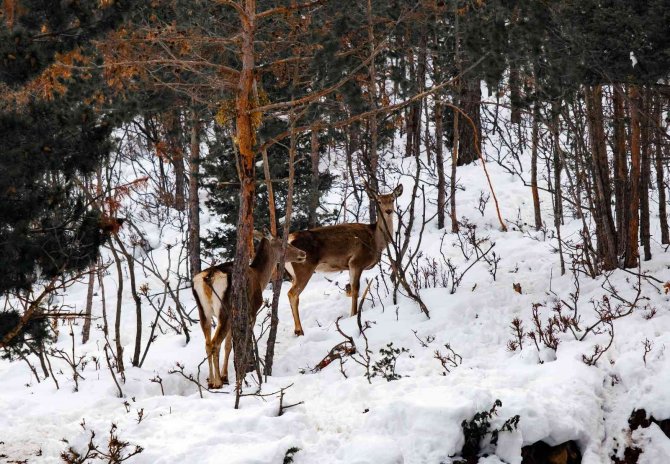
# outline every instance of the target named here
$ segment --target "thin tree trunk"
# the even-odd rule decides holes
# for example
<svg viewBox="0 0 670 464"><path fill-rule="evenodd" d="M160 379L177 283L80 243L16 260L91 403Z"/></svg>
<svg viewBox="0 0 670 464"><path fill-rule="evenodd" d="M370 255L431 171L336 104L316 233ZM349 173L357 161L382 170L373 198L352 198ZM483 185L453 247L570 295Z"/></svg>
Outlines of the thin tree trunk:
<svg viewBox="0 0 670 464"><path fill-rule="evenodd" d="M123 347L121 341L121 317L122 313L123 285L124 280L120 258L114 246L110 241L109 246L114 258L117 270L117 277L118 281L117 286L117 299L115 321L114 329L115 331L115 342L117 366L117 370L122 376L125 371L123 357Z"/></svg>
<svg viewBox="0 0 670 464"><path fill-rule="evenodd" d="M519 66L517 62L512 62L510 65L509 81L511 113L510 118L511 123L518 125L521 125L521 103L522 105L520 86L521 88L521 83ZM513 9L511 19L511 31L515 30L520 17L520 9L517 3Z"/></svg>
<svg viewBox="0 0 670 464"><path fill-rule="evenodd" d="M628 184L629 202L629 218L627 244L624 264L626 268L635 268L638 266L639 250L638 234L639 226L639 207L640 203L639 190L641 167L640 138L640 94L637 86L631 85L629 89L631 132L630 136L631 162L630 179Z"/></svg>
<svg viewBox="0 0 670 464"><path fill-rule="evenodd" d="M415 103L410 104L406 119L407 123L406 124L406 142L405 157L410 157L414 156L414 152L413 152L415 144L413 138L416 133L414 126L416 119L415 115L416 111L416 101ZM411 86L416 84L415 59L413 50L409 49L407 56L407 60L409 65L409 75L411 80L410 83Z"/></svg>
<svg viewBox="0 0 670 464"><path fill-rule="evenodd" d="M427 35L424 29L421 35L419 42L418 61L416 72L417 92L420 93L425 90L427 63ZM413 127L415 134L413 137L414 146L413 150L414 156L418 159L420 154L421 142L422 110L424 102L423 98L416 101L416 110L414 114L415 121Z"/></svg>
<svg viewBox="0 0 670 464"><path fill-rule="evenodd" d="M90 337L90 333L92 313L92 306L94 290L95 279L96 271L96 264L90 266L89 275L89 279L87 291L86 305L85 309L84 320L82 331L82 344L87 343Z"/></svg>
<svg viewBox="0 0 670 464"><path fill-rule="evenodd" d="M378 165L378 154L377 150L378 144L378 126L377 115L373 114L369 120L370 142L368 153L368 159L365 164L368 170L368 183L373 191L378 192L379 187L377 175ZM367 0L368 37L369 45L371 55L369 69L369 92L368 90L369 105L371 109L377 109L377 95L376 72L374 53L375 51L375 41L373 25L373 13L371 0ZM369 209L370 223L373 224L377 222L376 214L377 210L375 197L369 196Z"/></svg>
<svg viewBox="0 0 670 464"><path fill-rule="evenodd" d="M189 259L191 274L191 278L201 271L201 250L200 237L199 200L198 183L200 156L200 123L198 114L194 108L192 111L192 117L189 164L190 164L189 189Z"/></svg>
<svg viewBox="0 0 670 464"><path fill-rule="evenodd" d="M665 126L662 120L662 99L660 93L656 93L655 98L656 102L654 109L655 147L655 161L656 181L658 193L659 211L659 216L661 232L661 244L670 244L670 237L668 224L666 187L664 178L663 159L663 150L665 130Z"/></svg>
<svg viewBox="0 0 670 464"><path fill-rule="evenodd" d="M625 110L624 105L623 90L620 85L615 85L613 89L613 118L614 132L613 163L614 175L616 223L617 235L617 254L620 256L625 253L627 237L629 209L627 191L628 175L626 145Z"/></svg>
<svg viewBox="0 0 670 464"><path fill-rule="evenodd" d="M459 143L459 112L454 111L453 136L452 159L451 167L450 190L450 201L451 209L450 207L451 230L454 234L459 231L456 208L456 189L457 177L456 179L458 161Z"/></svg>
<svg viewBox="0 0 670 464"><path fill-rule="evenodd" d="M561 177L562 166L560 153L559 134L559 130L558 126L559 122L560 106L561 104L558 100L552 103L552 121L551 126L553 149L554 185L554 225L556 229L558 242L559 258L561 271L561 275L565 275L565 264L563 255L561 231L562 217L562 200Z"/></svg>
<svg viewBox="0 0 670 464"><path fill-rule="evenodd" d="M270 170L268 155L266 149L262 149L262 153L263 165L265 182L268 193L270 231L276 237L277 231L276 206L273 187Z"/></svg>
<svg viewBox="0 0 670 464"><path fill-rule="evenodd" d="M436 99L434 111L435 119L436 144L435 148L436 152L436 166L438 178L437 189L438 187L437 202L438 229L443 229L445 225L446 195L446 183L444 170L444 166L443 113L444 110L439 95Z"/></svg>
<svg viewBox="0 0 670 464"><path fill-rule="evenodd" d="M126 259L129 273L131 292L136 308L136 328L134 354L132 360L132 365L136 367L139 366L141 353L142 325L142 311L141 300L137 291L136 281L134 256L128 252L118 235L114 234L114 238L118 245L121 252Z"/></svg>
<svg viewBox="0 0 670 464"><path fill-rule="evenodd" d="M542 220L540 206L539 193L537 181L537 164L538 152L539 130L539 107L537 102L534 104L533 115L531 159L531 190L533 202L535 225L536 230L540 230L542 227Z"/></svg>
<svg viewBox="0 0 670 464"><path fill-rule="evenodd" d="M314 129L311 133L311 141L310 145L311 151L311 166L312 170L311 175L310 198L308 216L308 223L310 228L313 228L317 226L317 212L319 200L319 149L318 132Z"/></svg>
<svg viewBox="0 0 670 464"><path fill-rule="evenodd" d="M168 145L170 149L169 157L174 169L175 176L174 208L179 211L184 211L185 207L185 181L184 150L182 142L182 134L180 118L180 112L173 114L167 114L166 118Z"/></svg>
<svg viewBox="0 0 670 464"><path fill-rule="evenodd" d="M651 169L651 160L650 151L652 148L651 137L650 118L649 116L652 110L651 105L651 97L649 89L643 89L643 106L640 113L645 116L641 121L641 171L639 191L640 199L640 238L644 253L644 261L651 261L650 234L650 219L649 196Z"/></svg>
<svg viewBox="0 0 670 464"><path fill-rule="evenodd" d="M273 298L271 310L271 322L266 349L264 373L267 376L272 374L275 347L278 324L278 304L283 278L283 274L285 259L285 254L288 243L288 238L290 231L290 225L292 213L295 172L295 159L297 140L296 134L292 131L289 150L289 175L287 193L287 198L285 220L283 230L282 253L273 284ZM295 129L295 124L292 120L292 129Z"/></svg>

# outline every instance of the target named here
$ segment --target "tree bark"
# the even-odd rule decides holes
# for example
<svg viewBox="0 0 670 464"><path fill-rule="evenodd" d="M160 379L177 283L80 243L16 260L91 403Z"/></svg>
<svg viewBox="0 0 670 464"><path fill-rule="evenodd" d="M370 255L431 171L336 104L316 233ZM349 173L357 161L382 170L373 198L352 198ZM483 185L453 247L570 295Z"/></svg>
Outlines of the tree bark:
<svg viewBox="0 0 670 464"><path fill-rule="evenodd" d="M123 243L117 234L113 235L118 245L121 252L126 259L128 270L131 289L131 294L136 306L136 325L135 344L132 362L133 366L138 367L140 362L142 331L142 315L141 300L137 291L134 256L128 252Z"/></svg>
<svg viewBox="0 0 670 464"><path fill-rule="evenodd" d="M189 212L189 259L191 274L191 278L201 271L201 247L200 240L199 199L198 184L200 156L200 133L201 129L198 115L195 109L192 109L192 117L189 164L190 165L189 188L189 198L188 202Z"/></svg>
<svg viewBox="0 0 670 464"><path fill-rule="evenodd" d="M443 108L439 95L436 99L434 111L435 122L436 142L435 150L436 154L436 166L438 178L437 187L438 188L437 201L438 229L443 229L445 225L446 195L446 183L444 169L444 138L443 134L444 130L443 125Z"/></svg>
<svg viewBox="0 0 670 464"><path fill-rule="evenodd" d="M666 186L664 178L663 159L664 136L666 132L664 123L662 121L662 99L660 93L656 93L655 98L656 102L654 106L654 112L655 144L655 155L654 159L655 163L656 181L658 193L659 211L659 217L661 233L661 244L670 244L670 236L668 224Z"/></svg>
<svg viewBox="0 0 670 464"><path fill-rule="evenodd" d="M115 321L114 329L115 333L115 343L117 367L117 371L123 376L125 371L123 357L123 347L121 341L121 318L122 310L123 288L123 275L120 258L110 239L109 246L114 258L117 270L117 277L118 281L117 286L117 295Z"/></svg>
<svg viewBox="0 0 670 464"><path fill-rule="evenodd" d="M166 119L168 144L170 150L169 157L174 170L175 176L174 208L179 211L184 211L185 207L185 178L184 155L184 148L182 142L182 134L180 116L180 111L173 114L169 114L164 118Z"/></svg>
<svg viewBox="0 0 670 464"><path fill-rule="evenodd" d="M450 190L450 207L451 230L454 234L459 231L456 209L456 192L458 156L460 140L459 123L460 115L458 111L454 111L453 134L452 159L451 167Z"/></svg>
<svg viewBox="0 0 670 464"><path fill-rule="evenodd" d="M240 204L237 225L237 245L234 262L234 273L232 281L232 297L233 315L232 319L234 362L236 377L236 395L235 408L238 409L242 385L249 364L248 354L251 350L252 329L250 321L247 274L251 253L250 246L254 225L253 213L255 194L255 173L254 152L255 134L251 111L253 107L252 92L255 62L254 44L256 0L245 0L244 14L240 14L242 29L240 35L242 68L240 74L236 96L236 133L239 152L238 169L240 180Z"/></svg>
<svg viewBox="0 0 670 464"><path fill-rule="evenodd" d="M539 191L537 181L537 176L538 172L537 167L538 152L539 132L539 120L540 116L538 103L536 102L533 109L533 122L531 140L532 138L531 157L531 190L533 202L535 225L536 230L540 230L542 227L542 221L539 197Z"/></svg>
<svg viewBox="0 0 670 464"><path fill-rule="evenodd" d="M625 253L629 218L628 196L627 193L628 173L626 146L625 110L624 105L623 90L620 85L615 85L613 91L613 117L614 135L613 158L615 207L616 215L617 245L617 254L620 256Z"/></svg>
<svg viewBox="0 0 670 464"><path fill-rule="evenodd" d="M273 284L273 299L271 309L271 322L266 349L264 373L266 376L272 374L275 347L278 324L278 304L283 278L283 273L285 261L285 256L290 230L290 224L292 215L295 172L295 159L297 140L296 134L292 132L289 150L289 175L287 193L287 198L285 220L283 230L282 253ZM292 128L295 124L292 120Z"/></svg>
<svg viewBox="0 0 670 464"><path fill-rule="evenodd" d="M618 267L617 257L616 234L611 209L611 192L605 134L603 122L602 87L598 86L585 88L587 115L591 145L591 166L594 183L594 209L593 214L596 226L597 245L600 259L604 270L612 270Z"/></svg>
<svg viewBox="0 0 670 464"><path fill-rule="evenodd" d="M552 118L551 127L553 150L554 184L554 225L556 229L558 242L559 258L561 271L561 275L565 275L565 264L562 251L563 251L561 234L562 214L562 200L561 177L562 165L560 152L559 127L559 118L561 102L555 100L552 104Z"/></svg>
<svg viewBox="0 0 670 464"><path fill-rule="evenodd" d="M640 136L640 95L638 87L632 84L629 88L630 114L631 125L630 138L631 164L630 176L628 184L629 204L629 219L624 267L629 268L635 268L638 266L639 250L638 236L639 224L639 207L640 203L639 194L639 189L641 169Z"/></svg>
<svg viewBox="0 0 670 464"><path fill-rule="evenodd" d="M85 309L84 320L82 331L82 344L85 344L89 340L90 334L92 311L92 306L94 290L94 286L96 273L96 264L91 265L89 273L89 279L87 291L86 305Z"/></svg>
<svg viewBox="0 0 670 464"><path fill-rule="evenodd" d="M471 124L462 124L460 127L458 165L460 166L470 164L479 158L478 153L481 149L481 126L480 107L482 94L481 91L480 79L469 77L466 79L461 79L461 92L460 103L462 110L473 120L476 130L476 135Z"/></svg>
<svg viewBox="0 0 670 464"><path fill-rule="evenodd" d="M373 191L378 192L379 187L377 175L378 165L378 154L377 150L378 142L378 126L377 115L373 114L369 120L370 141L367 159L365 165L368 171L368 183ZM377 109L377 95L376 72L374 53L375 49L375 44L373 24L373 20L372 1L368 0L367 5L368 36L369 46L371 56L369 68L368 96L370 109ZM369 195L369 209L370 223L373 224L377 222L376 212L377 214L376 199Z"/></svg>
<svg viewBox="0 0 670 464"><path fill-rule="evenodd" d="M308 216L308 223L310 228L313 228L317 226L317 212L319 200L319 149L318 132L314 129L311 134L310 152L312 173L311 173L310 198ZM293 168L289 167L289 171Z"/></svg>
<svg viewBox="0 0 670 464"><path fill-rule="evenodd" d="M641 170L639 190L640 202L640 239L644 252L644 260L647 261L651 260L650 236L650 219L649 196L651 169L651 159L650 152L652 148L651 137L650 117L651 107L651 97L649 89L643 89L643 106L640 112L645 116L641 120Z"/></svg>

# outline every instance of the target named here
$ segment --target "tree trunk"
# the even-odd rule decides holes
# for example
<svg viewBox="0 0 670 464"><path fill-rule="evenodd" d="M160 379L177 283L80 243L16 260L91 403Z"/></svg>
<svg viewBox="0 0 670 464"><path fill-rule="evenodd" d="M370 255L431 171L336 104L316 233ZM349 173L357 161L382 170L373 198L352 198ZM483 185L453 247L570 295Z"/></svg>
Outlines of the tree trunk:
<svg viewBox="0 0 670 464"><path fill-rule="evenodd" d="M593 214L596 226L597 246L603 270L612 270L618 267L617 257L616 234L611 209L611 199L612 195L609 176L609 167L607 155L605 134L603 122L602 87L598 86L585 88L587 115L591 145L592 175L594 182L594 209Z"/></svg>
<svg viewBox="0 0 670 464"><path fill-rule="evenodd" d="M553 150L554 184L554 225L556 229L558 242L559 258L561 271L561 275L565 275L565 264L562 251L563 251L561 234L562 214L562 200L561 177L562 166L560 153L559 136L559 118L561 102L557 101L552 102L552 119L551 126Z"/></svg>
<svg viewBox="0 0 670 464"><path fill-rule="evenodd" d="M121 321L123 292L123 275L120 257L110 239L109 246L115 261L117 272L117 277L118 281L117 286L117 295L115 321L114 329L115 333L115 343L117 367L117 371L123 376L125 371L123 357L123 347L121 341Z"/></svg>
<svg viewBox="0 0 670 464"><path fill-rule="evenodd" d="M406 119L406 142L405 157L410 157L414 156L414 146L415 148L414 136L416 133L415 124L417 119L415 115L417 110L417 102L414 102L409 105L409 110ZM413 50L409 49L407 59L409 66L410 86L413 90L416 83L415 60Z"/></svg>
<svg viewBox="0 0 670 464"><path fill-rule="evenodd" d="M128 252L123 243L117 234L113 235L121 252L126 259L127 264L132 296L136 306L136 323L135 346L132 361L132 366L139 367L141 351L142 327L142 315L141 300L137 291L134 256Z"/></svg>
<svg viewBox="0 0 670 464"><path fill-rule="evenodd" d="M311 166L312 170L311 175L310 198L308 216L308 223L310 228L313 228L317 226L317 212L319 200L319 148L318 133L314 128L311 133L311 141L310 145L311 151ZM292 168L290 165L289 172Z"/></svg>
<svg viewBox="0 0 670 464"><path fill-rule="evenodd" d="M456 192L458 156L459 150L460 139L459 124L460 114L458 111L454 111L453 136L452 159L451 167L450 190L450 217L452 226L451 230L454 234L459 231L456 209Z"/></svg>
<svg viewBox="0 0 670 464"><path fill-rule="evenodd" d="M643 106L640 112L644 116L641 120L641 172L639 189L640 203L640 239L644 252L644 260L647 261L651 260L650 238L650 219L649 196L651 169L650 150L652 149L650 119L649 115L652 110L651 105L651 95L649 89L643 89Z"/></svg>
<svg viewBox="0 0 670 464"><path fill-rule="evenodd" d="M270 226L270 230L273 236L277 236L276 202L275 202L274 191L271 176L270 170L269 161L266 149L263 149L262 154L264 174L265 182L268 194L269 212L270 217L269 220ZM289 166L289 171L291 169Z"/></svg>
<svg viewBox="0 0 670 464"><path fill-rule="evenodd" d="M535 225L536 230L540 230L542 227L542 222L539 197L539 193L537 181L537 164L538 152L539 130L539 122L540 116L538 103L536 102L533 109L532 143L531 152L531 190L533 202Z"/></svg>
<svg viewBox="0 0 670 464"><path fill-rule="evenodd" d="M630 85L629 90L630 112L631 127L630 136L631 163L630 178L628 183L629 207L629 218L626 250L624 266L627 268L634 268L638 266L639 248L638 238L639 222L639 207L640 203L639 190L641 167L640 138L640 96L639 89L634 85Z"/></svg>
<svg viewBox="0 0 670 464"><path fill-rule="evenodd" d="M369 120L370 142L368 152L368 158L365 163L366 168L368 171L368 184L373 191L378 192L379 189L377 176L378 164L378 123L376 114L373 114ZM371 0L368 0L367 5L368 37L370 52L371 55L369 69L368 96L370 109L377 109L377 94L376 71L374 55L375 47L372 4ZM376 211L377 213L376 200L373 196L369 196L369 209L370 223L373 224L377 222Z"/></svg>
<svg viewBox="0 0 670 464"><path fill-rule="evenodd" d="M655 96L656 103L654 106L654 116L655 139L655 161L656 181L658 193L659 211L659 216L661 232L661 244L670 244L670 237L668 224L666 187L664 178L663 159L664 136L666 132L664 123L662 121L662 98L659 92Z"/></svg>
<svg viewBox="0 0 670 464"><path fill-rule="evenodd" d="M480 79L470 77L466 79L461 79L461 90L460 105L463 110L472 120L476 129L476 134L471 124L465 123L460 125L458 164L460 166L470 164L479 158L478 151L481 150L481 126L480 107L482 94L481 91Z"/></svg>
<svg viewBox="0 0 670 464"><path fill-rule="evenodd" d="M627 191L628 175L626 145L625 110L624 105L623 90L620 85L615 85L613 91L613 116L614 136L613 157L615 209L616 213L617 245L617 254L620 256L625 253L627 237L629 210Z"/></svg>
<svg viewBox="0 0 670 464"><path fill-rule="evenodd" d="M89 339L90 335L91 320L92 314L92 305L94 290L94 285L96 273L96 264L90 266L88 287L87 290L86 306L85 308L84 321L82 331L82 344L86 344Z"/></svg>
<svg viewBox="0 0 670 464"><path fill-rule="evenodd" d="M251 111L253 109L252 90L254 78L255 56L254 49L255 15L255 0L245 0L245 16L241 17L242 29L240 36L242 54L241 58L242 64L236 96L236 132L239 151L238 168L240 180L240 203L237 227L237 240L232 283L232 298L233 314L232 321L234 361L236 376L236 395L235 408L238 409L242 385L249 363L248 355L251 350L252 332L248 294L247 290L248 284L247 272L251 253L250 246L254 225L253 213L255 194L255 175L254 150L255 134Z"/></svg>
<svg viewBox="0 0 670 464"><path fill-rule="evenodd" d="M512 62L510 65L509 79L511 112L510 119L511 123L518 125L521 125L521 108L522 102L520 89L521 85L520 72L518 62ZM513 9L511 19L511 32L517 29L520 16L520 9L518 4L516 4ZM513 44L517 40L512 40Z"/></svg>
<svg viewBox="0 0 670 464"><path fill-rule="evenodd" d="M173 205L176 210L180 211L184 211L185 207L185 178L184 155L184 148L182 142L182 133L180 117L180 112L166 115L166 124L168 144L170 150L169 157L175 173L174 201Z"/></svg>
<svg viewBox="0 0 670 464"><path fill-rule="evenodd" d="M292 130L289 151L289 173L285 219L283 229L282 253L273 284L273 299L271 309L271 323L267 342L264 372L266 376L272 374L274 355L274 351L278 325L278 306L283 278L286 250L288 243L288 239L292 214L295 171L295 159L297 140L294 130L296 124L292 120ZM290 118L294 119L293 113Z"/></svg>
<svg viewBox="0 0 670 464"><path fill-rule="evenodd" d="M435 122L436 142L435 150L436 152L436 166L438 178L437 187L438 188L437 201L438 229L443 229L445 225L446 195L446 183L444 169L444 145L443 134L444 130L443 125L443 108L439 95L436 100L434 111Z"/></svg>
<svg viewBox="0 0 670 464"><path fill-rule="evenodd" d="M190 165L189 188L189 199L188 203L189 211L189 258L191 278L201 271L201 254L200 233L198 180L199 174L200 152L200 123L198 115L194 108L192 111L192 118L189 165Z"/></svg>

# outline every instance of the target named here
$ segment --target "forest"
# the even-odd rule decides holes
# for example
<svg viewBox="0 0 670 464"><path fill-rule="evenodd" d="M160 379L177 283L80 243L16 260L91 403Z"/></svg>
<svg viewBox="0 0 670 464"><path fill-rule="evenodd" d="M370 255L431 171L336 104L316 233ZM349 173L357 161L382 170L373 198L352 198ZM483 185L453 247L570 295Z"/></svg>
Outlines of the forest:
<svg viewBox="0 0 670 464"><path fill-rule="evenodd" d="M670 462L670 362L664 348L670 341L670 232L668 221L670 162L670 1L666 0L1 0L0 9L0 311L0 462L143 462L545 464Z"/></svg>

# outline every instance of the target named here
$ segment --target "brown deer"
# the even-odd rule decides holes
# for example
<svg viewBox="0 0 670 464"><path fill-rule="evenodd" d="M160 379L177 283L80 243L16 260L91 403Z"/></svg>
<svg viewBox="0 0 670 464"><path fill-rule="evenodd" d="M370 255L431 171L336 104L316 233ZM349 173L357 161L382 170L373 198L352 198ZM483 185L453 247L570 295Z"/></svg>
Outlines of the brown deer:
<svg viewBox="0 0 670 464"><path fill-rule="evenodd" d="M289 235L289 243L307 253L307 259L303 262L286 263L286 268L292 277L292 286L288 293L294 319L295 335L303 335L299 312L299 297L315 271L322 272L335 272L349 270L350 276L351 316L357 315L360 278L363 270L371 269L379 262L382 252L393 237L393 214L395 210L394 202L403 192L403 185L398 185L391 194L379 194L369 191L377 203L378 220L375 224L347 223L299 231Z"/></svg>
<svg viewBox="0 0 670 464"><path fill-rule="evenodd" d="M193 276L193 292L198 308L201 327L204 333L209 371L208 386L213 389L219 388L224 384L228 384L228 361L232 346L232 318L231 289L233 262L227 262L207 269ZM280 259L282 246L282 240L273 236L266 229L262 235L255 232L261 239L252 262L248 268L248 294L252 328L263 301L262 292L267 285ZM289 244L286 250L285 261L300 263L306 259L306 253ZM219 359L221 344L225 337L225 346L223 372L219 370ZM211 332L213 318L218 319L213 338Z"/></svg>

